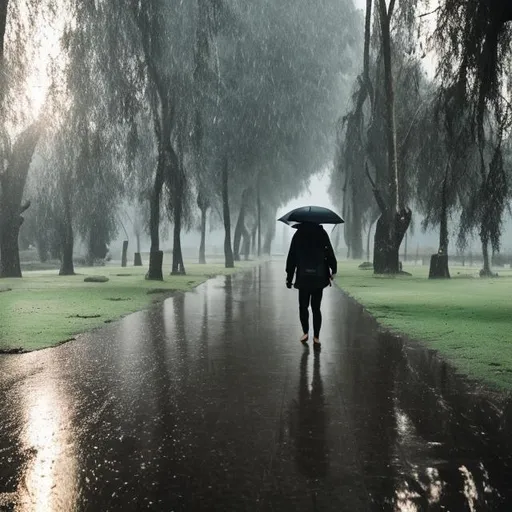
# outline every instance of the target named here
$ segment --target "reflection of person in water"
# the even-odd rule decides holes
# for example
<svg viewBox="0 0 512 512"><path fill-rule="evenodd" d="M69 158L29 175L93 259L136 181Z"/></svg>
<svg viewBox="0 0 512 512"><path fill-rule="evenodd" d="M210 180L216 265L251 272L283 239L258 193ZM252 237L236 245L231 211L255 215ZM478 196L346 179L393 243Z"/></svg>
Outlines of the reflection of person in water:
<svg viewBox="0 0 512 512"><path fill-rule="evenodd" d="M327 422L324 399L322 381L320 373L320 355L315 351L312 385L310 391L308 380L308 360L309 352L307 349L302 356L300 366L299 396L297 401L293 402L292 424L290 426L290 432L295 441L298 470L307 477L313 479L323 477L327 474L328 460L326 437L326 428Z"/></svg>

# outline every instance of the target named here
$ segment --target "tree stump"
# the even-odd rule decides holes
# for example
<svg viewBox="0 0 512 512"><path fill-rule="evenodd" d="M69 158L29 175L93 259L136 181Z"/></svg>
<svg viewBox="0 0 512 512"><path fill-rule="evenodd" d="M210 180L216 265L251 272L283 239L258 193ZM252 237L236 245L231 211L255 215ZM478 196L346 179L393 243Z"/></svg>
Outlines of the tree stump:
<svg viewBox="0 0 512 512"><path fill-rule="evenodd" d="M128 241L126 240L123 241L122 256L121 265L122 267L126 267L127 265L127 259Z"/></svg>
<svg viewBox="0 0 512 512"><path fill-rule="evenodd" d="M143 266L141 255L139 252L136 252L134 255L134 266Z"/></svg>
<svg viewBox="0 0 512 512"><path fill-rule="evenodd" d="M442 279L449 279L450 277L448 262L448 254L441 254L440 253L431 255L429 275L429 279L439 278Z"/></svg>

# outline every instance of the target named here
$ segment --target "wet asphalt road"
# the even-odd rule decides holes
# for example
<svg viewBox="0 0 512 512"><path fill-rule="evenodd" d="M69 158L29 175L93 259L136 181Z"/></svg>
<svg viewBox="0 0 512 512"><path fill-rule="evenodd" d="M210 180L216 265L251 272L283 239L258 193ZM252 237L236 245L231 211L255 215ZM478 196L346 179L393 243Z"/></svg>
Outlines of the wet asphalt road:
<svg viewBox="0 0 512 512"><path fill-rule="evenodd" d="M377 331L374 322L336 288L326 290L323 306L322 352L304 349L299 342L297 292L285 289L283 263L269 263L241 275L213 279L190 293L181 294L150 311L141 312L57 348L27 354L0 356L0 510L41 511L102 511L119 510L318 511L512 510L512 411L509 403L493 404L478 395L430 352Z"/></svg>

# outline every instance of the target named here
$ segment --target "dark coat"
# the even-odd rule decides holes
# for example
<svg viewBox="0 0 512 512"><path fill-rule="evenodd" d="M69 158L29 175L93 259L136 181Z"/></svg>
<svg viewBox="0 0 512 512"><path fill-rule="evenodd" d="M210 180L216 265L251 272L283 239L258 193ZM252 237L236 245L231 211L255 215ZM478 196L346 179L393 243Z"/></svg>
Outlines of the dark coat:
<svg viewBox="0 0 512 512"><path fill-rule="evenodd" d="M298 228L292 239L287 259L286 265L287 281L291 283L297 270L297 276L295 282L294 287L300 289L321 289L331 284L328 276L336 274L337 270L337 261L328 235L323 226L317 224L303 223ZM312 284L310 280L306 283L301 279L299 266L301 259L301 254L312 247L324 250L325 256L326 274L324 278Z"/></svg>

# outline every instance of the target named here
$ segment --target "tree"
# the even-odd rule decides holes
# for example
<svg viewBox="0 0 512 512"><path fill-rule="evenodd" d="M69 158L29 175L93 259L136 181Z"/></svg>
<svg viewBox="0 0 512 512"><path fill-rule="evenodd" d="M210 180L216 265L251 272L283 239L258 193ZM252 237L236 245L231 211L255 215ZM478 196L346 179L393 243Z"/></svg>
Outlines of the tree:
<svg viewBox="0 0 512 512"><path fill-rule="evenodd" d="M200 232L201 240L200 238L199 259L199 264L206 264L205 248L206 242L206 231L207 213L211 206L210 198L203 185L200 183L199 190L197 196L197 205L200 211L201 218L200 223Z"/></svg>
<svg viewBox="0 0 512 512"><path fill-rule="evenodd" d="M460 102L454 89L438 86L437 88L431 87L422 113L418 131L421 135L422 143L416 155L417 183L417 202L420 212L424 214L423 228L439 227L439 244L437 254L432 255L429 278L450 278L448 262L449 236L448 225L452 214L463 205L466 199L471 193L478 165L477 157L478 149L472 137L471 121L469 113Z"/></svg>
<svg viewBox="0 0 512 512"><path fill-rule="evenodd" d="M22 277L19 256L18 240L20 228L23 222L22 213L29 208L31 202L22 203L24 190L29 168L36 145L40 136L40 126L36 123L27 128L18 138L11 151L4 155L8 162L7 167L0 174L0 185L2 193L0 204L0 277Z"/></svg>
<svg viewBox="0 0 512 512"><path fill-rule="evenodd" d="M380 0L376 3L374 38L372 38L372 18L373 2L368 0L366 5L365 30L362 71L357 80L353 96L353 108L338 122L337 135L337 145L330 191L334 201L342 195L343 214L347 221L345 229L345 240L351 257L362 258L362 231L365 224L369 229L378 217L374 247L374 269L376 273L395 273L399 271L399 248L411 218L411 212L406 206L411 193L412 172L410 165L415 146L415 133L422 80L419 61L414 51L411 34L414 27L414 3L400 3L398 10L394 0L388 3ZM395 107L395 95L401 99Z"/></svg>
<svg viewBox="0 0 512 512"><path fill-rule="evenodd" d="M61 275L70 275L74 273L73 255L76 232L82 235L88 247L88 259L92 264L95 255L104 257L111 238L117 232L117 209L120 197L124 190L124 181L129 177L125 169L122 151L130 133L122 122L126 117L120 108L113 84L116 80L117 74L107 79L106 69L119 69L109 66L112 55L103 48L114 49L118 41L110 39L105 28L108 24L106 4L101 3L80 3L69 13L73 22L66 26L62 39L63 58L61 67L54 66L51 85L46 107L49 114L43 149L44 163L40 172L40 188L46 191L53 203L45 209L51 213L47 218L59 234L61 250Z"/></svg>
<svg viewBox="0 0 512 512"><path fill-rule="evenodd" d="M458 241L459 249L464 250L467 244L467 237L474 229L478 229L479 236L481 243L483 259L483 267L480 273L482 277L493 276L489 247L495 253L499 253L503 220L509 194L510 170L506 169L504 164L505 140L505 135L510 127L502 125L497 126L490 122L485 138L486 143L484 149L479 145L478 152L479 158L474 166L478 171L467 199L462 205L462 210ZM505 119L511 119L507 115Z"/></svg>
<svg viewBox="0 0 512 512"><path fill-rule="evenodd" d="M240 261L240 254L242 247L242 239L246 240L248 236L248 232L245 223L246 214L248 206L248 201L247 197L251 190L247 188L243 190L241 198L239 212L234 234L234 240L233 244L234 258L235 261Z"/></svg>
<svg viewBox="0 0 512 512"><path fill-rule="evenodd" d="M503 166L503 139L510 123L510 84L506 77L510 74L510 63L512 32L509 23L512 19L512 3L508 1L480 2L476 0L450 0L441 4L436 11L436 27L433 37L433 45L439 55L438 76L456 90L459 100L470 113L474 139L478 144L480 156L480 179L463 210L459 235L459 246L464 247L468 233L478 224L484 260L483 276L490 275L489 243L496 252L499 248L499 242L509 178Z"/></svg>
<svg viewBox="0 0 512 512"><path fill-rule="evenodd" d="M30 205L29 201L22 202L30 164L41 132L41 125L27 115L24 86L29 65L36 52L35 46L31 42L38 24L41 20L40 15L51 13L52 3L27 2L23 14L18 4L3 0L0 4L0 179L0 277L22 277L19 259L18 238L20 227L23 222L22 214Z"/></svg>
<svg viewBox="0 0 512 512"><path fill-rule="evenodd" d="M506 114L502 100L506 77L509 72L508 65L511 52L512 30L508 22L512 21L512 4L511 0L482 2L478 0L448 0L441 3L436 11L436 26L433 36L432 43L439 56L438 76L445 81L457 86L460 97L466 100L471 109L476 133L480 139L485 135L484 131L485 117L491 108L497 117Z"/></svg>
<svg viewBox="0 0 512 512"><path fill-rule="evenodd" d="M219 155L229 156L229 206L240 214L236 237L235 252L238 257L246 216L254 218L254 237L260 250L270 250L276 219L272 212L304 190L310 176L328 165L333 140L332 129L335 119L333 106L343 103L345 88L349 79L340 79L340 72L351 74L351 63L339 60L340 53L350 55L353 35L350 22L355 13L348 2L344 13L333 3L322 4L321 10L307 2L288 2L277 4L265 0L257 10L250 4L233 6L235 19L240 20L232 39L226 37L219 41L220 66L219 73L218 116L212 130L218 138L214 145ZM244 245L248 248L249 232Z"/></svg>
<svg viewBox="0 0 512 512"><path fill-rule="evenodd" d="M398 173L396 130L394 84L392 60L391 20L394 12L395 0L390 0L388 5L385 0L378 0L378 7L380 27L380 34L384 73L385 104L386 108L385 118L386 122L386 145L388 174L386 188L386 198L384 198L380 190L374 186L374 194L381 213L377 223L374 246L374 273L399 273L399 249L402 241L411 219L412 212L405 204L401 192L399 172Z"/></svg>

